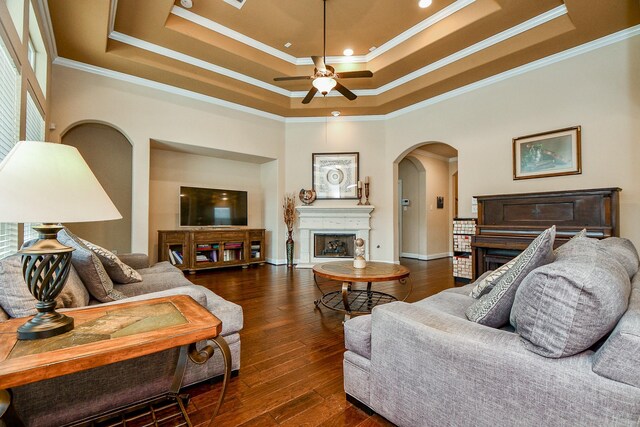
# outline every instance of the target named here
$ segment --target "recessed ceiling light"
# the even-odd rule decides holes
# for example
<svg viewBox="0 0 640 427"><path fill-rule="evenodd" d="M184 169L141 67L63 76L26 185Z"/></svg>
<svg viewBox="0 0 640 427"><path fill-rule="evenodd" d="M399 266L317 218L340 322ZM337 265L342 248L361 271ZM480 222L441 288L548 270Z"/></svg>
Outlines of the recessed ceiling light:
<svg viewBox="0 0 640 427"><path fill-rule="evenodd" d="M425 8L429 7L432 3L432 0L419 0L419 2L418 4L420 8Z"/></svg>
<svg viewBox="0 0 640 427"><path fill-rule="evenodd" d="M376 49L378 48L375 46L371 46L373 47L369 48L370 53L371 52L375 50Z"/></svg>
<svg viewBox="0 0 640 427"><path fill-rule="evenodd" d="M348 48L344 50L343 53L346 56L352 56L354 52L353 53L353 49Z"/></svg>
<svg viewBox="0 0 640 427"><path fill-rule="evenodd" d="M192 8L193 5L192 0L181 0L180 2L182 6L188 9Z"/></svg>
<svg viewBox="0 0 640 427"><path fill-rule="evenodd" d="M341 114L340 111L332 111L331 114L332 116L337 117Z"/></svg>
<svg viewBox="0 0 640 427"><path fill-rule="evenodd" d="M292 46L292 43L290 42L288 42L284 44L285 49L286 48L290 48L288 47Z"/></svg>

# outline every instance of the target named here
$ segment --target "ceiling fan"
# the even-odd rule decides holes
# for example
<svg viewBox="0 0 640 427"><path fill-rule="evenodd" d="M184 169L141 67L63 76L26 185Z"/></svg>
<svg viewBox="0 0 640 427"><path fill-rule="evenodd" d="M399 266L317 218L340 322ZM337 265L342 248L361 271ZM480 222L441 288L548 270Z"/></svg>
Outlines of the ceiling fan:
<svg viewBox="0 0 640 427"><path fill-rule="evenodd" d="M354 93L338 82L337 79L372 77L373 73L367 70L359 71L351 71L336 73L334 68L326 63L326 0L323 0L324 7L323 26L323 56L311 56L315 67L313 75L309 76L276 77L273 81L304 80L312 80L312 87L302 101L303 104L308 104L319 90L324 96L334 88L349 100L354 100L358 97Z"/></svg>

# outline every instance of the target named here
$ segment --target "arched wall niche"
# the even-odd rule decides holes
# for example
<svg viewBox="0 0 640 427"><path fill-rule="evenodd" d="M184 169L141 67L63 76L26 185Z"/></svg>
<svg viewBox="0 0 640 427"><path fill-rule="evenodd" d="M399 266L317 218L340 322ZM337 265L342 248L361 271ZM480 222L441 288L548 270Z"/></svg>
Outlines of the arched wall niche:
<svg viewBox="0 0 640 427"><path fill-rule="evenodd" d="M131 251L132 205L132 162L133 150L131 141L121 130L111 124L99 121L83 121L72 124L61 133L61 143L73 146L77 148L121 214L123 219L116 220L65 224L69 229L78 236L97 244L107 249L123 253Z"/></svg>
<svg viewBox="0 0 640 427"><path fill-rule="evenodd" d="M425 260L441 258L452 255L451 233L454 208L454 187L453 176L457 169L457 149L451 145L437 141L426 141L414 145L399 155L394 162L394 175L399 183L395 190L394 198L395 214L395 243L397 256ZM409 206L402 206L401 202L402 198L409 199ZM438 197L443 197L444 206L438 207Z"/></svg>

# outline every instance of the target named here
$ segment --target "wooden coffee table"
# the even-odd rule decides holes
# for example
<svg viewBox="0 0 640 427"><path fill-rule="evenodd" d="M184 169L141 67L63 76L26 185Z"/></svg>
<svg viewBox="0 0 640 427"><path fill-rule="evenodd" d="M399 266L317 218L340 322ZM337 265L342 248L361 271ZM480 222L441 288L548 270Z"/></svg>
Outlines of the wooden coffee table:
<svg viewBox="0 0 640 427"><path fill-rule="evenodd" d="M369 261L363 269L353 268L353 261L337 261L318 264L313 267L314 279L316 285L322 294L321 298L315 301L316 308L321 304L327 308L345 313L345 321L355 314L368 314L376 305L399 300L395 296L383 292L372 290L372 283L398 280L401 284L409 283L409 288L403 300L411 293L411 282L407 279L410 273L409 269L401 265L395 264ZM316 277L320 277L342 282L342 289L337 291L324 292ZM358 282L367 282L367 289L353 289L352 284Z"/></svg>
<svg viewBox="0 0 640 427"><path fill-rule="evenodd" d="M210 339L222 352L225 368L222 392L213 416L216 414L223 400L231 370L231 355L227 344L221 336L222 322L188 295L178 295L169 297L64 311L73 318L76 326L73 330L58 336L36 340L17 340L16 329L25 322L26 318L14 319L0 323L0 418L0 425L19 425L19 420L7 418L16 416L11 411L9 389L28 384L78 372L179 347L180 351L172 383L167 395L174 397L183 417L188 420L182 401L177 397L186 367L187 357L196 363L204 363L214 354L214 348L208 345L199 351L196 347L196 342Z"/></svg>

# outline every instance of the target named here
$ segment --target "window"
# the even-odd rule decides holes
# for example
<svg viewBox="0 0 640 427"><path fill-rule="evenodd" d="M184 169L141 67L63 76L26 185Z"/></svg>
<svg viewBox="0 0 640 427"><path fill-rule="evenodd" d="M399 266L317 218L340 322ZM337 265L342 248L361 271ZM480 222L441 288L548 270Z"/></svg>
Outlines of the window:
<svg viewBox="0 0 640 427"><path fill-rule="evenodd" d="M21 40L23 36L23 29L24 7L24 0L6 0L6 5L9 11L11 19L13 23L17 33Z"/></svg>
<svg viewBox="0 0 640 427"><path fill-rule="evenodd" d="M43 93L46 92L48 60L48 57L43 37L32 5L29 3L29 11L28 32L29 36L27 46L27 54L28 60L34 72L35 72L38 83Z"/></svg>
<svg viewBox="0 0 640 427"><path fill-rule="evenodd" d="M27 52L28 60L33 70L36 70L36 50L32 40L30 36L28 41L27 48Z"/></svg>
<svg viewBox="0 0 640 427"><path fill-rule="evenodd" d="M19 120L20 116L19 97L20 77L17 69L2 38L0 36L0 161L4 158L19 139ZM18 229L17 224L0 223L0 258L3 258L17 251L18 242Z"/></svg>
<svg viewBox="0 0 640 427"><path fill-rule="evenodd" d="M26 140L39 141L44 141L45 133L45 121L31 93L27 91L26 120ZM25 242L38 237L38 233L32 229L32 226L38 224L29 223L25 223L23 229L23 241Z"/></svg>

